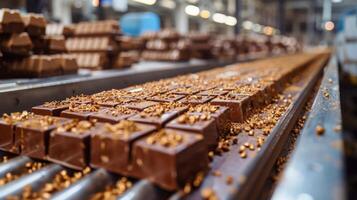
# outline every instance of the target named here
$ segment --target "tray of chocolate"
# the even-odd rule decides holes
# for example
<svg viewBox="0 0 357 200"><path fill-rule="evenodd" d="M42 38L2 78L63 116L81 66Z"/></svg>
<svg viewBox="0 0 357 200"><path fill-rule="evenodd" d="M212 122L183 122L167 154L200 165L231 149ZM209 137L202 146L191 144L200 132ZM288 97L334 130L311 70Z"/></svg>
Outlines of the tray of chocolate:
<svg viewBox="0 0 357 200"><path fill-rule="evenodd" d="M213 46L212 47L211 41L212 39L210 35L209 34L194 32L192 32L188 34L187 37L191 42L191 50L192 56L193 58L204 59L212 59L213 57L212 51L211 50Z"/></svg>
<svg viewBox="0 0 357 200"><path fill-rule="evenodd" d="M323 68L329 56L327 51L322 53L290 55L216 69L157 81L122 89L115 89L90 95L80 95L60 101L48 102L32 108L31 112L26 111L8 114L4 114L0 121L0 145L2 160L0 167L0 199L134 199L253 199L257 197L291 131L320 77Z"/></svg>

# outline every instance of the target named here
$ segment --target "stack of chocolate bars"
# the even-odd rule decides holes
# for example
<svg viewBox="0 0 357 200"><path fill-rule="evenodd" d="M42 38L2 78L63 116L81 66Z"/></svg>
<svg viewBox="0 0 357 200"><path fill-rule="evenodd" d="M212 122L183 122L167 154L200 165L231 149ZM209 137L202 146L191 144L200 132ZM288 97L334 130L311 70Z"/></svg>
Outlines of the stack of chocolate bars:
<svg viewBox="0 0 357 200"><path fill-rule="evenodd" d="M66 46L69 52L76 57L79 67L94 70L99 70L103 69L110 68L112 62L118 54L119 48L118 44L115 38L120 35L120 30L117 21L111 20L104 20L106 21L88 22L83 22L73 25L74 31L74 35L70 37L66 40Z"/></svg>
<svg viewBox="0 0 357 200"><path fill-rule="evenodd" d="M0 11L0 45L3 56L1 71L1 76L6 78L13 77L43 77L59 75L72 73L76 73L78 68L74 58L62 53L66 53L65 41L63 37L59 36L50 36L46 35L46 27L47 23L43 16L41 15L29 13L30 14L20 14L18 10L2 9Z"/></svg>
<svg viewBox="0 0 357 200"><path fill-rule="evenodd" d="M192 58L203 59L210 59L214 58L212 52L212 46L211 41L212 39L210 35L209 34L194 32L187 34L187 38L191 41L191 56Z"/></svg>
<svg viewBox="0 0 357 200"><path fill-rule="evenodd" d="M83 169L88 166L95 168L103 168L112 172L136 178L145 178L167 190L175 190L183 187L195 180L197 176L202 180L209 167L209 151L214 151L220 144L219 138L229 134L231 122L243 122L251 115L253 110L258 110L269 104L287 84L294 77L303 69L305 63L312 60L315 56L308 54L286 57L280 57L268 62L261 61L244 65L235 65L194 74L157 81L122 89L115 89L90 95L75 96L61 101L48 102L32 108L32 112L24 112L8 114L4 114L0 121L0 149L34 158L48 160L75 169ZM253 133L252 140L256 139Z"/></svg>
<svg viewBox="0 0 357 200"><path fill-rule="evenodd" d="M166 29L156 33L151 33L145 36L145 38L148 38L146 44L145 49L142 54L142 58L146 60L169 61L186 61L190 59L190 42L175 31L170 29Z"/></svg>
<svg viewBox="0 0 357 200"><path fill-rule="evenodd" d="M141 38L137 38L126 36L120 36L116 38L116 39L119 45L120 52L119 53L115 59L113 64L113 68L124 68L129 67L133 64L138 62L140 59L140 54L144 47L144 43L142 39Z"/></svg>
<svg viewBox="0 0 357 200"><path fill-rule="evenodd" d="M235 60L238 47L236 46L236 42L234 37L227 37L225 37L221 36L217 37L213 40L212 45L213 45L212 52L215 58L222 60Z"/></svg>

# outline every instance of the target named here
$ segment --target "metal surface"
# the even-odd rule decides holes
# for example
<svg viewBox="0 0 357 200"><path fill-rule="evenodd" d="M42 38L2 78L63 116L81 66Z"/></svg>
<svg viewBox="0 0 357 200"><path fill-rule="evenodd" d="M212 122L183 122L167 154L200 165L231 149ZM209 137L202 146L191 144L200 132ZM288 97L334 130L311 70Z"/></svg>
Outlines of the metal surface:
<svg viewBox="0 0 357 200"><path fill-rule="evenodd" d="M176 76L182 74L192 73L217 67L226 65L233 62L205 61L196 60L188 63L149 62L140 63L128 69L120 70L108 70L98 71L87 74L89 72L82 72L77 76L70 76L56 77L41 79L28 79L24 80L2 81L0 84L0 113L19 111L23 110L27 110L34 106L38 105L44 102L54 100L59 100L78 94L90 94L101 91L116 88L121 88L150 81ZM249 60L258 58L248 58Z"/></svg>
<svg viewBox="0 0 357 200"><path fill-rule="evenodd" d="M98 169L80 180L64 190L57 193L53 195L52 200L69 200L67 199L76 200L89 199L91 196L97 192L104 190L106 186L112 184L115 178L114 176L103 169Z"/></svg>
<svg viewBox="0 0 357 200"><path fill-rule="evenodd" d="M247 158L243 159L238 155L239 145L251 139L246 134L238 134L238 144L234 145L231 145L230 150L220 156L216 156L211 164L211 171L205 178L200 188L211 188L215 191L219 199L251 199L258 198L254 195L258 195L263 183L267 177L286 139L288 134L298 118L298 114L302 109L312 87L314 86L323 66L319 60L318 67L315 64L314 69L309 68L298 76L299 80L295 83L291 85L293 100L287 111L283 114L272 131L266 139L266 141L260 151L250 155ZM200 190L196 190L186 198L189 199L196 199L200 198ZM235 181L230 185L226 184L225 177L230 175ZM216 176L211 172L216 171L220 171L224 177Z"/></svg>
<svg viewBox="0 0 357 200"><path fill-rule="evenodd" d="M242 175L246 177L249 177L249 181L243 184L238 184L238 192L232 195L230 199L237 199L235 198L244 199L249 198L254 199L258 198L259 191L262 189L264 182L269 175L271 170L274 165L276 160L284 146L288 138L290 132L296 123L301 112L312 90L321 74L322 67L325 65L327 57L318 60L312 63L310 67L315 68L314 70L309 73L305 74L301 74L301 76L305 76L306 78L301 87L302 89L292 104L291 104L286 112L278 122L267 139L260 152L258 153L256 158Z"/></svg>
<svg viewBox="0 0 357 200"><path fill-rule="evenodd" d="M300 139L293 155L287 166L282 179L273 196L273 200L283 199L287 200L294 199L346 199L345 182L344 172L345 172L342 134L340 129L341 123L341 114L338 81L338 70L335 56L330 62L328 66L319 91L312 107L311 113L301 134ZM319 125L325 129L324 134L320 136L316 134L316 127Z"/></svg>
<svg viewBox="0 0 357 200"><path fill-rule="evenodd" d="M139 200L143 199L148 200L154 200L167 199L167 198L170 193L164 191L160 189L147 180L142 180L137 183L129 190L123 195L118 198L118 200Z"/></svg>
<svg viewBox="0 0 357 200"><path fill-rule="evenodd" d="M18 156L4 163L0 164L0 177L4 177L7 173L13 173L18 171L24 168L26 164L27 163L32 161L29 157L25 156Z"/></svg>
<svg viewBox="0 0 357 200"><path fill-rule="evenodd" d="M9 197L10 196L21 195L25 186L31 186L32 191L36 191L48 182L54 178L55 174L56 174L61 170L64 168L59 165L55 164L51 164L30 174L24 176L1 187L0 188L0 199L5 199Z"/></svg>

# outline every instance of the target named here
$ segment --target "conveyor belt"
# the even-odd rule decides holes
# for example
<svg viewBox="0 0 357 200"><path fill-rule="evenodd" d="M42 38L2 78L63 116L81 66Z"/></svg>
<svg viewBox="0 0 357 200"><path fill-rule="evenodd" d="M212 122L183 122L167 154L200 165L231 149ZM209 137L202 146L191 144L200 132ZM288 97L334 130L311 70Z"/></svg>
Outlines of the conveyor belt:
<svg viewBox="0 0 357 200"><path fill-rule="evenodd" d="M336 59L334 56L325 71L325 75L315 100L309 117L304 128L301 133L300 139L295 151L284 172L283 177L274 194L273 199L298 199L304 197L304 199L346 199L345 174L343 138L341 127L341 117L340 96L338 84L338 71ZM316 130L317 125L323 127L324 131L323 135L317 135Z"/></svg>
<svg viewBox="0 0 357 200"><path fill-rule="evenodd" d="M217 191L217 196L221 199L235 199L258 198L254 195L258 195L264 181L267 177L287 137L287 135L296 122L299 113L303 107L312 89L320 75L321 70L327 58L326 56L321 59L314 61L308 69L301 74L291 86L284 90L284 94L293 96L293 101L279 120L270 134L262 148L255 156L251 155L242 162L238 162L241 158L239 157L238 150L239 145L233 145L229 152L224 153L220 156L216 156L212 163L212 170L220 170L226 174L232 175L234 181L232 185L227 185L224 178L214 176L210 172L205 179L200 188L210 187ZM113 184L118 177L102 169L99 169L92 172L67 188L54 194L53 199L85 199L97 192L103 190L108 184ZM56 164L49 164L49 165L31 174L21 177L17 180L0 187L0 198L10 194L15 194L19 192L19 188L23 187L25 183L33 185L35 190L39 186L52 177L55 172L59 172L63 168ZM117 198L122 199L143 199L147 200L154 199L178 199L183 197L183 194L179 192L174 194L166 192L158 188L146 180L134 182L134 186L123 195ZM29 157L20 157L16 157L0 165L0 174L4 174L8 170L13 170L17 167L29 161ZM192 199L196 199L200 197L200 191L197 189L185 198ZM243 141L247 138L239 135L238 141Z"/></svg>
<svg viewBox="0 0 357 200"><path fill-rule="evenodd" d="M135 65L128 69L120 70L108 70L91 72L85 71L80 71L78 75L71 75L38 79L19 79L0 81L0 113L19 111L28 109L43 102L61 99L78 94L91 94L100 91L116 88L121 88L150 81L176 76L182 74L192 73L217 67L224 66L233 62L213 61L208 61L194 60L189 62L176 63L162 62L143 62Z"/></svg>

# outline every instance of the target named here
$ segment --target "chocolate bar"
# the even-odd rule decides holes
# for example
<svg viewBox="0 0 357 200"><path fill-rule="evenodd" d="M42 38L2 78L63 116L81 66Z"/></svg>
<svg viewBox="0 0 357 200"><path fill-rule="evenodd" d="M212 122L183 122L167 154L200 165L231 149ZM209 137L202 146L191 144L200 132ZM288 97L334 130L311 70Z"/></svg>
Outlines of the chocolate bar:
<svg viewBox="0 0 357 200"><path fill-rule="evenodd" d="M170 93L166 93L164 94L158 94L154 96L150 97L147 98L147 100L159 102L176 102L181 99L185 97L185 95L176 94Z"/></svg>
<svg viewBox="0 0 357 200"><path fill-rule="evenodd" d="M208 154L206 146L204 143L202 135L192 133L184 131L168 129L163 129L135 142L133 150L133 160L134 161L133 173L136 177L148 179L148 180L157 184L163 188L169 190L175 190L183 187L189 182L193 181L194 177L199 173L204 173L208 167Z"/></svg>
<svg viewBox="0 0 357 200"><path fill-rule="evenodd" d="M112 52L117 51L118 47L114 41L109 37L85 37L83 38L77 37L73 38L70 38L66 40L66 47L69 52L74 52L72 53L79 52Z"/></svg>
<svg viewBox="0 0 357 200"><path fill-rule="evenodd" d="M11 10L6 8L2 8L1 10L0 8L0 33L20 33L24 31L25 26L22 20L20 12L17 10Z"/></svg>
<svg viewBox="0 0 357 200"><path fill-rule="evenodd" d="M70 101L53 101L51 102L47 102L42 105L32 107L32 112L38 115L43 115L56 116L60 116L60 113L65 110L69 108Z"/></svg>
<svg viewBox="0 0 357 200"><path fill-rule="evenodd" d="M11 152L15 153L19 153L19 150L17 146L15 146L15 131L16 125L20 122L27 120L34 117L34 114L26 111L22 111L24 112L17 112L9 114L3 114L2 118L0 120L0 133L1 131L0 140L0 149L2 150Z"/></svg>
<svg viewBox="0 0 357 200"><path fill-rule="evenodd" d="M122 106L119 105L112 108L106 108L101 110L97 113L90 115L89 119L94 119L98 121L98 122L117 123L121 121L122 120L128 119L129 117L133 116L139 112L139 111Z"/></svg>
<svg viewBox="0 0 357 200"><path fill-rule="evenodd" d="M215 89L205 90L198 93L197 94L197 95L208 96L219 96L224 95L228 93L228 91L218 88L213 88Z"/></svg>
<svg viewBox="0 0 357 200"><path fill-rule="evenodd" d="M162 103L147 108L138 114L134 115L134 116L129 118L129 120L147 124L152 124L158 127L162 127L168 122L180 114L186 111L187 107L180 103Z"/></svg>
<svg viewBox="0 0 357 200"><path fill-rule="evenodd" d="M94 70L98 70L107 68L108 64L108 58L106 54L104 53L75 53L70 55L76 58L77 63L80 69L81 68Z"/></svg>
<svg viewBox="0 0 357 200"><path fill-rule="evenodd" d="M17 55L21 56L25 56L29 55L31 50L33 46L30 38L28 34L24 32L22 33L14 33L8 36L6 36L0 40L1 50L4 54Z"/></svg>
<svg viewBox="0 0 357 200"><path fill-rule="evenodd" d="M213 99L215 97L213 96L209 96L193 95L190 95L178 101L185 104L193 105L197 105L207 103Z"/></svg>
<svg viewBox="0 0 357 200"><path fill-rule="evenodd" d="M47 24L46 29L46 35L55 36L62 36L62 35L66 37L74 35L74 28L70 26L61 24Z"/></svg>
<svg viewBox="0 0 357 200"><path fill-rule="evenodd" d="M57 127L70 122L70 120L63 118L48 116L38 116L21 122L16 125L15 136L15 146L18 147L21 154L34 158L43 159L46 157L48 150L47 146L48 146L49 133Z"/></svg>
<svg viewBox="0 0 357 200"><path fill-rule="evenodd" d="M115 172L124 175L131 175L133 172L132 159L131 152L132 154L133 143L137 140L151 133L155 130L155 126L146 125L129 121L124 120L116 124L103 124L92 134L91 139L91 167L101 167L113 172Z"/></svg>
<svg viewBox="0 0 357 200"><path fill-rule="evenodd" d="M179 33L176 31L172 29L165 29L163 30L159 32L158 31L157 37L163 40L169 41L173 41L177 40L181 37Z"/></svg>
<svg viewBox="0 0 357 200"><path fill-rule="evenodd" d="M44 36L43 37L33 38L32 39L34 46L34 50L36 53L55 54L68 52L67 51L64 36Z"/></svg>
<svg viewBox="0 0 357 200"><path fill-rule="evenodd" d="M67 54L62 54L64 55L53 55L51 56L54 60L60 64L60 69L61 67L62 74L66 75L67 74L72 74L77 73L78 69L79 68L77 63L75 57Z"/></svg>
<svg viewBox="0 0 357 200"><path fill-rule="evenodd" d="M206 115L208 114L212 117L216 119L217 127L220 136L227 134L225 133L229 133L230 125L230 117L229 108L227 107L215 105L207 104L201 104L199 105L198 105L190 107L188 112L191 113L202 114L206 113Z"/></svg>
<svg viewBox="0 0 357 200"><path fill-rule="evenodd" d="M140 111L143 111L145 109L159 104L158 102L150 101L141 100L137 100L135 101L131 101L124 104L123 105L128 108L133 109Z"/></svg>
<svg viewBox="0 0 357 200"><path fill-rule="evenodd" d="M50 133L48 148L48 160L52 161L71 168L79 170L85 168L89 164L90 154L90 137L95 129L95 123L88 121L73 121L70 123L65 124L57 128Z"/></svg>
<svg viewBox="0 0 357 200"><path fill-rule="evenodd" d="M249 113L249 112L252 108L252 105L250 97L245 95L241 95L234 93L229 93L226 95L217 97L210 102L213 105L219 105L229 107L230 116L230 120L233 122L243 122L246 117Z"/></svg>
<svg viewBox="0 0 357 200"><path fill-rule="evenodd" d="M167 125L164 127L173 129L186 131L202 135L205 143L209 149L215 149L218 143L218 139L219 135L217 130L217 124L214 117L211 116L210 113L186 113L176 118L167 124Z"/></svg>
<svg viewBox="0 0 357 200"><path fill-rule="evenodd" d="M101 108L97 105L89 104L81 104L71 103L68 109L61 112L60 116L63 117L77 119L81 120L85 120L89 119L90 115L94 114L100 111Z"/></svg>
<svg viewBox="0 0 357 200"><path fill-rule="evenodd" d="M22 59L18 61L8 61L4 63L4 67L6 68L6 72L9 76L20 77L46 77L50 76L61 75L62 71L60 63L56 62L55 61L52 57L44 55L32 55L32 56Z"/></svg>
<svg viewBox="0 0 357 200"><path fill-rule="evenodd" d="M25 31L31 36L38 36L45 35L46 29L46 25L47 23L43 15L33 14L35 13L28 13L30 14L22 15L22 19L24 23L25 27Z"/></svg>
<svg viewBox="0 0 357 200"><path fill-rule="evenodd" d="M104 21L88 22L82 22L77 24L73 26L74 28L74 32L75 36L98 36L119 35L120 33L119 25L117 21L113 20L102 20Z"/></svg>

